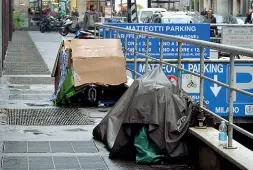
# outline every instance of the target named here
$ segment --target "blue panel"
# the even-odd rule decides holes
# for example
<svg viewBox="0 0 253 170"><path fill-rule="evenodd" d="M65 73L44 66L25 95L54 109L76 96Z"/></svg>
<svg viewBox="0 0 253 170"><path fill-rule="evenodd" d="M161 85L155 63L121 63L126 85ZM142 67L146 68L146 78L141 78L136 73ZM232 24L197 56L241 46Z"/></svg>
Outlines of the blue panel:
<svg viewBox="0 0 253 170"><path fill-rule="evenodd" d="M204 80L204 98L207 103L207 107L212 111L217 114L221 116L227 116L229 111L228 109L229 105L229 90L223 87L216 85L210 81ZM253 93L253 63L236 63L235 66L235 87L245 90L245 91ZM215 63L205 62L205 76L215 79L223 83L228 84L229 80L229 63ZM234 116L242 117L247 116L253 116L253 98L247 96L238 92L235 93L234 110ZM195 77L183 72L182 75L182 82L181 86L195 101L199 101L199 78ZM200 70L199 63L186 63L181 66L190 71L194 72L199 73ZM172 75L172 80L174 80L177 73L176 69L169 66L164 65L163 68L167 76ZM137 71L143 75L145 71L145 63L139 63L137 67ZM149 68L150 70L158 66L160 64L154 63L150 63ZM127 63L127 68L133 69L133 63Z"/></svg>
<svg viewBox="0 0 253 170"><path fill-rule="evenodd" d="M201 40L210 41L210 24L111 24L109 25L121 27L148 32L152 32L164 34L169 35L184 37L188 38ZM174 59L178 58L178 46L177 42L171 41L164 41L164 46L163 50L164 54L164 58L169 59ZM189 44L182 44L182 58L200 58L200 48ZM149 38L149 56L156 58L160 58L160 40L155 38ZM138 43L137 51L141 53L145 54L145 45L146 45L144 36L138 35L137 38L137 45ZM134 47L134 38L133 34L127 34L128 43L127 48L133 51ZM205 58L210 58L210 49L205 49ZM124 32L120 32L120 38L122 41L123 48L124 46ZM126 58L133 58L133 54L129 51ZM116 31L112 31L112 38L116 38ZM110 34L109 31L106 31L106 38L110 38ZM142 58L140 55L138 58Z"/></svg>

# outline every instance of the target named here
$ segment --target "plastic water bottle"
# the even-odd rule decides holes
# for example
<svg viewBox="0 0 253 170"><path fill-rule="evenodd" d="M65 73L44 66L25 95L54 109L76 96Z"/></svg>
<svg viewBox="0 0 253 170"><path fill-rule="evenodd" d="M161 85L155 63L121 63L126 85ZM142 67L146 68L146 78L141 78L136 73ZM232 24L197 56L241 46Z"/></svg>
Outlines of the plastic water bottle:
<svg viewBox="0 0 253 170"><path fill-rule="evenodd" d="M221 123L219 127L219 145L224 147L227 146L227 126L225 122L226 121L221 121Z"/></svg>

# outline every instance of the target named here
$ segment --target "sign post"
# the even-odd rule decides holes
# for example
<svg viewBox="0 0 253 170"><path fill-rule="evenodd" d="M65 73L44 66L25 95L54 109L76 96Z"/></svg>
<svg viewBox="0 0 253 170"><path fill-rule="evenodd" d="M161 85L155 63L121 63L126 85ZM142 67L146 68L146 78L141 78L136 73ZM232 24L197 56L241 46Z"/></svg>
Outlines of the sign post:
<svg viewBox="0 0 253 170"><path fill-rule="evenodd" d="M223 27L222 30L222 42L223 44L235 46L247 48L253 48L253 27L233 27L229 26L227 27Z"/></svg>
<svg viewBox="0 0 253 170"><path fill-rule="evenodd" d="M111 18L112 16L111 10L112 11L110 6L105 6L105 18Z"/></svg>

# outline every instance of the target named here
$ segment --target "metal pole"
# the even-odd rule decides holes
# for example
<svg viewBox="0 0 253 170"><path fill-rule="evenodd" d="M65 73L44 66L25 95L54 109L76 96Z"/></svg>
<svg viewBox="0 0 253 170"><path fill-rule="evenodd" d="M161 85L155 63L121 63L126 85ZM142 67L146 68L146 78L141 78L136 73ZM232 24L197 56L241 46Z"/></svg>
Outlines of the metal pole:
<svg viewBox="0 0 253 170"><path fill-rule="evenodd" d="M134 34L134 80L136 80L137 76L136 71L137 73L137 58L136 54L137 50L137 36L138 35Z"/></svg>
<svg viewBox="0 0 253 170"><path fill-rule="evenodd" d="M162 64L163 60L163 39L160 39L160 66L162 66L163 62Z"/></svg>
<svg viewBox="0 0 253 170"><path fill-rule="evenodd" d="M116 33L116 39L120 38L119 37L119 30L117 30Z"/></svg>
<svg viewBox="0 0 253 170"><path fill-rule="evenodd" d="M111 18L112 20L113 10L112 0L110 1L111 5L110 3L111 7Z"/></svg>
<svg viewBox="0 0 253 170"><path fill-rule="evenodd" d="M192 1L190 0L189 5L189 11L192 11Z"/></svg>
<svg viewBox="0 0 253 170"><path fill-rule="evenodd" d="M128 34L124 33L124 56L126 59L127 51L127 35Z"/></svg>
<svg viewBox="0 0 253 170"><path fill-rule="evenodd" d="M112 30L110 28L109 32L110 30L110 39L112 39Z"/></svg>
<svg viewBox="0 0 253 170"><path fill-rule="evenodd" d="M131 23L131 0L127 0L127 11L128 23Z"/></svg>
<svg viewBox="0 0 253 170"><path fill-rule="evenodd" d="M234 70L234 56L232 53L230 56L230 73L229 86L229 115L228 132L228 148L232 148L233 131L232 122L233 124L233 107L234 97L234 93L235 93L233 89L230 89L232 87L234 87L234 73L235 75Z"/></svg>
<svg viewBox="0 0 253 170"><path fill-rule="evenodd" d="M136 20L137 18L136 23L139 23L138 14L137 4L136 0L134 0L135 6Z"/></svg>
<svg viewBox="0 0 253 170"><path fill-rule="evenodd" d="M152 7L152 3L151 0L148 0L148 8L151 8Z"/></svg>
<svg viewBox="0 0 253 170"><path fill-rule="evenodd" d="M149 38L150 37L146 36L146 56L148 56L149 52ZM145 74L148 70L148 57L146 57L145 60Z"/></svg>
<svg viewBox="0 0 253 170"><path fill-rule="evenodd" d="M106 28L103 28L103 38L106 39Z"/></svg>
<svg viewBox="0 0 253 170"><path fill-rule="evenodd" d="M100 33L100 27L98 27L98 38L99 40L101 36Z"/></svg>
<svg viewBox="0 0 253 170"><path fill-rule="evenodd" d="M122 22L123 15L123 11L122 10L123 6L122 2L123 4L122 0L121 1L120 5L121 7L121 20Z"/></svg>
<svg viewBox="0 0 253 170"><path fill-rule="evenodd" d="M98 0L97 3L97 9L99 17L100 19L100 0Z"/></svg>
<svg viewBox="0 0 253 170"><path fill-rule="evenodd" d="M203 88L204 90L204 78L203 80L204 72L204 48L202 47L200 47L200 90L199 88L200 92L200 107L203 107L204 100L204 96L203 92L204 94ZM204 117L203 112L202 110L201 113L201 114L199 118L200 119L202 120L199 120L199 126L201 127L203 126L202 122Z"/></svg>
<svg viewBox="0 0 253 170"><path fill-rule="evenodd" d="M96 40L96 26L94 26L94 37Z"/></svg>
<svg viewBox="0 0 253 170"><path fill-rule="evenodd" d="M197 11L197 5L196 0L194 0L194 11Z"/></svg>
<svg viewBox="0 0 253 170"><path fill-rule="evenodd" d="M181 64L182 54L181 50L182 48L182 43L179 42L178 45L178 68L181 68ZM178 69L178 73L177 77L178 81L178 86L180 89L181 85L181 71L182 70Z"/></svg>

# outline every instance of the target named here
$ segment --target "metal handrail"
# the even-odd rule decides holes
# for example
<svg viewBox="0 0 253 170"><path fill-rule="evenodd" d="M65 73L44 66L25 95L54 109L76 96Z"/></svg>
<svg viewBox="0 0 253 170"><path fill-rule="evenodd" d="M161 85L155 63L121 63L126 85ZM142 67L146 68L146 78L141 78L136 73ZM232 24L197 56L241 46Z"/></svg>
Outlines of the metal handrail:
<svg viewBox="0 0 253 170"><path fill-rule="evenodd" d="M178 79L178 85L180 88L181 82L181 72L183 71L198 77L200 77L200 107L202 112L201 117L202 121L204 119L203 110L211 114L220 120L225 121L228 125L228 148L233 148L232 144L233 134L233 128L245 135L253 139L253 134L233 124L233 105L234 97L233 93L236 91L247 95L253 98L253 93L250 93L241 89L236 88L234 85L234 64L237 60L234 59L234 54L238 54L251 57L253 58L253 50L250 49L214 43L205 41L179 37L149 32L146 32L128 29L120 27L112 26L108 25L96 24L95 26L99 28L104 28L104 34L107 28L110 32L110 38L112 38L112 30L115 30L118 38L119 31L124 32L125 38L127 33L134 34L134 51L127 49L127 37L125 39L124 54L125 58L128 51L134 53L134 59L126 59L134 62L134 70L128 69L134 73L134 78L135 80L140 73L137 72L137 62L141 61L145 61L146 65L145 72L148 71L148 62L153 61L159 62L161 67L164 63L165 64L178 69L177 77ZM220 85L224 87L229 89L229 119L228 121L204 107L204 95L203 97L204 79ZM230 62L230 74L229 85L215 80L204 75L204 62L210 62L210 60L204 58L204 48L209 48L227 52L231 54L229 60L217 60L220 62ZM178 42L178 60L173 60L163 59L163 50L160 50L160 59L153 58L148 55L148 47L149 37L158 38L162 42L165 40L175 41ZM181 49L182 47L182 43L192 44L200 47L200 59L182 59ZM192 72L180 67L182 62L190 62L195 61L200 62L200 74ZM146 36L146 53L144 54L137 52L137 35ZM145 57L145 59L137 59L137 55ZM165 61L173 62L177 62L177 67L175 64L171 64ZM243 62L248 62L252 61L252 59L247 59ZM163 49L163 43L160 43L160 49ZM199 126L203 126L200 122Z"/></svg>
<svg viewBox="0 0 253 170"><path fill-rule="evenodd" d="M227 59L205 59L205 62L218 63L225 63L229 62L229 58L225 58ZM242 63L246 63L253 62L253 58L249 58L251 59L235 59L234 62L237 63L237 62ZM184 63L199 62L200 62L200 59L181 59L181 62ZM172 63L178 62L178 59L163 59L163 61L166 61ZM137 59L137 62L145 62L145 59L139 59L141 58ZM133 62L134 60L135 59L131 59L127 58L126 61L129 62ZM149 59L149 61L154 61L151 59Z"/></svg>
<svg viewBox="0 0 253 170"><path fill-rule="evenodd" d="M244 25L240 24L210 24L210 26L227 26L240 27L253 27L253 24L242 24Z"/></svg>

